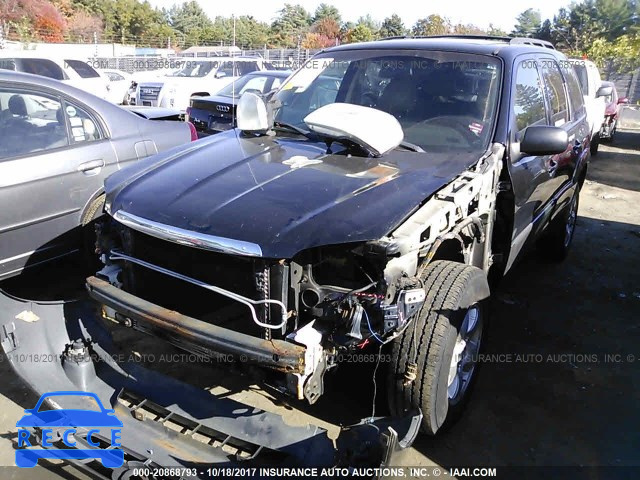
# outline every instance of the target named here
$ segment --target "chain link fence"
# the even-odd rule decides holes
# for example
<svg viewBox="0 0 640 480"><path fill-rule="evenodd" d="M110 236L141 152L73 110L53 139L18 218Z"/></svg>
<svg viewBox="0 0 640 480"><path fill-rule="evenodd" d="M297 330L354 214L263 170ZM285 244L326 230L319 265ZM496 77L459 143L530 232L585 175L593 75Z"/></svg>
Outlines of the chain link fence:
<svg viewBox="0 0 640 480"><path fill-rule="evenodd" d="M113 56L96 56L88 58L87 62L96 69L114 69L126 72L131 74L139 72L167 69L179 69L186 60L193 58L201 59L218 57L223 55L211 52L194 54L187 52L183 53L163 56L157 55ZM248 56L261 58L273 68L282 69L296 69L315 54L319 50L301 49L252 49L250 50L238 50L233 56Z"/></svg>

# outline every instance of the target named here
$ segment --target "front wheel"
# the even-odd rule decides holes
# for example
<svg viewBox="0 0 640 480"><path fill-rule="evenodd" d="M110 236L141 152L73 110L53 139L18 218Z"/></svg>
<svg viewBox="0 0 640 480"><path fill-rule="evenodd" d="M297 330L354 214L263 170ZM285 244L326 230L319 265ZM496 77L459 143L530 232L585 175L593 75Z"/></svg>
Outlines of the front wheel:
<svg viewBox="0 0 640 480"><path fill-rule="evenodd" d="M579 195L580 191L577 187L569 204L557 217L553 219L547 228L547 231L541 239L539 245L541 253L549 260L553 262L562 262L568 255L575 231L577 220L579 204Z"/></svg>
<svg viewBox="0 0 640 480"><path fill-rule="evenodd" d="M95 228L96 220L103 214L105 199L105 195L103 194L92 201L87 209L84 213L81 219L83 249L82 247L83 262L87 268L87 271L93 274L100 265L96 251L96 235Z"/></svg>
<svg viewBox="0 0 640 480"><path fill-rule="evenodd" d="M422 277L427 296L421 311L404 333L393 342L391 356L391 366L388 377L388 391L390 408L393 414L400 415L413 409L420 408L423 414L422 431L433 436L460 416L477 377L479 353L487 323L487 311L484 300L490 295L486 276L483 271L475 267L448 261L435 261L426 268ZM406 373L415 369L414 376Z"/></svg>

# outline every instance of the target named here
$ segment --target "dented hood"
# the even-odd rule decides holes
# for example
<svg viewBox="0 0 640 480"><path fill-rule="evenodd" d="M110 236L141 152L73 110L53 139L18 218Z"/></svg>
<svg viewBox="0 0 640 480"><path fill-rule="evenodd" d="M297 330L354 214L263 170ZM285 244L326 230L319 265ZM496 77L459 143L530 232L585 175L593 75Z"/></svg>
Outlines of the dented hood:
<svg viewBox="0 0 640 480"><path fill-rule="evenodd" d="M335 143L330 154L325 144L312 142L304 138L274 137L244 137L236 131L230 131L143 161L110 177L106 182L107 200L112 215L120 211L161 224L199 233L259 244L263 256L271 258L290 258L304 249L324 245L373 240L388 234L426 199L479 159L480 152L424 153L395 150L380 158L366 158L348 155Z"/></svg>

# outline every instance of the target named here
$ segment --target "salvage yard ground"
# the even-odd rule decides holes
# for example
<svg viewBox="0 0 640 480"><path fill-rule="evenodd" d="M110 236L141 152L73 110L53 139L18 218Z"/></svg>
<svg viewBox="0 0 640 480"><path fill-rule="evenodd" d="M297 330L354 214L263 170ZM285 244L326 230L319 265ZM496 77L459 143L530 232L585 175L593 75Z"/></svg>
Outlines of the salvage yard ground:
<svg viewBox="0 0 640 480"><path fill-rule="evenodd" d="M477 386L465 416L450 431L438 439L420 438L402 462L408 465L531 465L556 466L571 465L640 466L640 255L640 134L618 132L614 146L601 145L600 154L593 159L581 198L577 229L570 257L562 265L548 265L532 252L501 284L492 302L492 322ZM204 365L192 366L189 378L212 390L212 394L224 394L282 414L292 425L307 421L321 424L335 434L337 424L353 422L372 413L373 363L368 363L364 375L360 365L348 364L326 380L332 384L316 406L302 406L255 387L250 377L233 378L224 370ZM16 440L15 424L25 408L32 408L38 398L17 380L5 358L0 356L0 465L13 465ZM3 285L16 293L43 289L72 291L82 283L69 265L60 264ZM45 467L28 471L0 469L1 478L86 478L75 469L45 461ZM156 341L122 331L117 334L135 340L134 349L143 353L181 353ZM156 361L156 367L176 376L183 375L185 366ZM384 377L378 376L378 396L383 396ZM382 400L378 402L377 414L383 414ZM617 471L609 471L606 478L614 478ZM61 288L60 275L67 277Z"/></svg>

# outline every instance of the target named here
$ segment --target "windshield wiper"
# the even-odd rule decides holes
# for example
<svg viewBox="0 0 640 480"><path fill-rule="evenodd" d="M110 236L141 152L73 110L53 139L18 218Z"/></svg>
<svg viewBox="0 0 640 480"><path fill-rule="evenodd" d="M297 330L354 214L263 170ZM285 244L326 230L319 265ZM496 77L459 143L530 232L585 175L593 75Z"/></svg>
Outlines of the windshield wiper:
<svg viewBox="0 0 640 480"><path fill-rule="evenodd" d="M418 153L425 153L425 151L419 146L410 142L402 141L398 146L399 148L403 148L410 151Z"/></svg>
<svg viewBox="0 0 640 480"><path fill-rule="evenodd" d="M283 122L276 122L278 121L274 122L274 127L279 129L284 130L302 135L308 138L310 134L310 132L304 130L294 125Z"/></svg>

